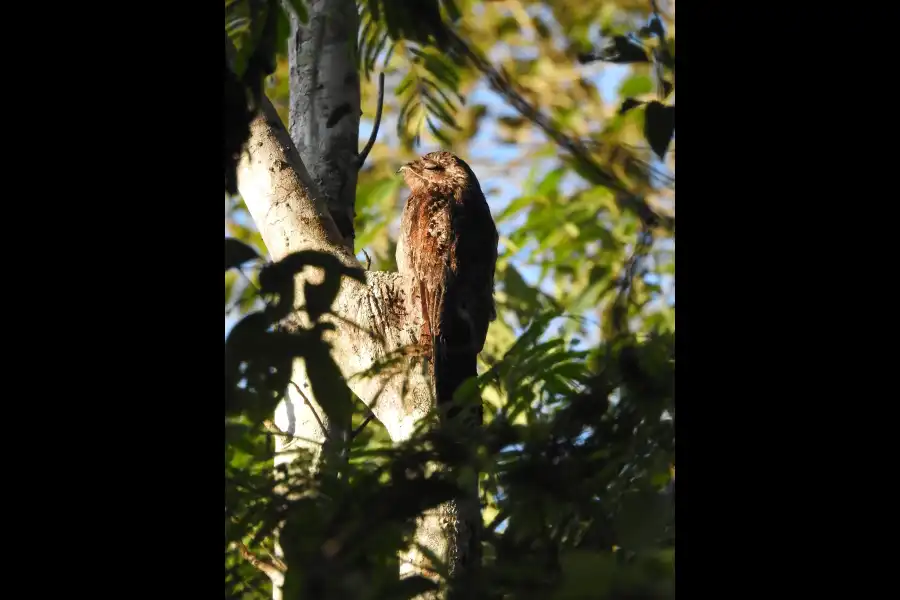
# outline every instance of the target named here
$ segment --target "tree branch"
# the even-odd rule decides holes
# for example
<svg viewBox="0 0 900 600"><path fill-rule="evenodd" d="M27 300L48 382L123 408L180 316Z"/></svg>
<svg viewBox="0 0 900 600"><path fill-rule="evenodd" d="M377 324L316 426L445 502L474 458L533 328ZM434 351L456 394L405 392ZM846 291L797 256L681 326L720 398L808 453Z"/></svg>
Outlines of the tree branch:
<svg viewBox="0 0 900 600"><path fill-rule="evenodd" d="M284 565L280 560L273 558L272 562L266 561L261 559L251 552L243 543L237 542L236 546L241 556L253 566L270 578L274 586L282 587L286 569Z"/></svg>
<svg viewBox="0 0 900 600"><path fill-rule="evenodd" d="M330 345L334 361L351 390L365 403L382 423L393 441L407 440L433 405L430 380L424 370L409 368L410 361L404 349L416 347L420 323L406 313L401 274L366 271L366 284L343 276L330 313L321 318L335 328L323 336ZM250 126L250 136L238 168L238 187L273 259L278 260L293 252L315 250L332 254L347 266L359 267L359 263L347 248L324 202L271 103L264 97L262 109ZM300 443L311 451L316 465L326 437L331 434L325 414L311 392L305 361L297 359L291 376L297 387L289 386L287 397L276 408L274 422L287 435L276 437L276 464L291 463L291 454L279 450L302 439ZM431 536L429 546L441 555L449 537ZM295 283L296 298L303 298L304 283L311 275L301 272ZM377 364L395 359L399 355L403 368L379 369ZM281 585L273 581L273 600L281 599ZM424 531L438 527L430 522L436 517L428 517L423 523ZM276 554L281 552L276 539Z"/></svg>
<svg viewBox="0 0 900 600"><path fill-rule="evenodd" d="M427 413L431 406L430 381L417 370L407 374L394 371L372 372L375 364L401 348L415 345L417 340L416 324L407 318L398 273L368 271L365 284L344 276L332 309L335 314L322 317L334 326L334 331L326 333L325 340L331 344L334 358L353 392L370 407L394 440L407 439L416 423ZM238 187L273 259L279 260L291 253L303 250L312 250L334 254L345 266L361 268L360 264L345 246L324 202L271 103L265 98L261 112L251 124L251 134L238 168ZM303 298L303 282L311 275L302 273L297 279L297 298ZM276 414L276 421L284 432L295 433L281 422L287 417ZM301 407L305 400L293 392L289 395ZM407 375L410 379L404 393L404 379Z"/></svg>
<svg viewBox="0 0 900 600"><path fill-rule="evenodd" d="M355 439L362 431L374 417L374 413L370 412L365 418L363 422L353 431L351 435L351 439Z"/></svg>
<svg viewBox="0 0 900 600"><path fill-rule="evenodd" d="M366 145L360 153L357 162L357 168L361 169L368 155L375 143L377 136L382 116L384 93L384 73L380 71L379 75L377 104L376 113L372 132Z"/></svg>
<svg viewBox="0 0 900 600"><path fill-rule="evenodd" d="M297 22L291 47L291 137L267 98L263 98L261 110L250 126L250 136L238 167L238 188L273 259L278 260L291 253L306 250L330 253L347 267L360 267L353 253L353 217L358 170L359 80L354 57L358 18L353 0L314 0L308 3L311 25L302 29ZM407 313L400 273L366 272L365 283L343 276L330 312L320 319L333 328L323 336L346 383L384 425L393 441L407 440L433 406L432 384L426 370L410 368L412 357L405 349L418 347L419 316ZM481 518L457 503L450 503L443 510L422 517L415 537L435 554L456 563L469 537L458 533L469 531L467 524ZM310 388L304 360L296 360L291 375L298 388L288 387L288 397L277 406L274 420L279 430L295 437L298 431L331 435L328 422L316 423L316 415L325 415ZM296 276L296 298L304 298L305 281L317 275L304 272ZM314 68L318 84L299 73ZM280 585L274 585L273 598L280 599ZM380 368L382 362L395 368ZM457 524L463 514L465 523Z"/></svg>
<svg viewBox="0 0 900 600"><path fill-rule="evenodd" d="M290 133L304 164L319 188L346 247L353 253L357 164L360 109L360 83L355 57L358 31L358 14L354 0L307 0L309 23L304 27L292 16L292 38L288 45L290 68Z"/></svg>

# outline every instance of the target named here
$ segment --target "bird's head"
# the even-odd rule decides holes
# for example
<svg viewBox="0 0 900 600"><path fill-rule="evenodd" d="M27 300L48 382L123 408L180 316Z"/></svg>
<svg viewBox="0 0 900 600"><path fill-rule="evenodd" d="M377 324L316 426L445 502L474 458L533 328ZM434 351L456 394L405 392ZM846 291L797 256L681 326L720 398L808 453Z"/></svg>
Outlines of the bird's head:
<svg viewBox="0 0 900 600"><path fill-rule="evenodd" d="M452 189L469 187L473 183L477 185L477 179L467 163L452 153L445 151L439 151L427 154L418 159L404 165L398 170L403 176L412 193L429 186L453 188Z"/></svg>

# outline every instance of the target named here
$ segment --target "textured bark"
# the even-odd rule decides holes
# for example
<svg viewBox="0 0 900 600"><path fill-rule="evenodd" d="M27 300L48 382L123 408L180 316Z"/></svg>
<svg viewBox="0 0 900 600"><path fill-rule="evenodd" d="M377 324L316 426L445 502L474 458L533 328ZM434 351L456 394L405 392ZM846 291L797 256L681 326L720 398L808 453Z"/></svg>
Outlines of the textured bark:
<svg viewBox="0 0 900 600"><path fill-rule="evenodd" d="M296 22L290 45L291 79L290 136L268 100L251 126L251 134L238 169L238 187L273 260L304 249L333 253L345 266L360 266L353 254L353 225L356 187L360 93L355 52L358 21L354 0L315 0L307 4L311 18L307 27ZM409 360L400 361L400 367L373 374L368 372L377 364L417 345L422 316L408 313L402 297L403 283L399 273L367 272L365 284L345 277L332 308L336 316L324 316L335 328L326 335L334 359L353 392L371 408L395 442L408 439L418 423L434 406L432 382L423 369L411 368ZM276 437L277 464L289 463L293 457L289 450L303 446L318 454L327 438L336 436L310 389L302 360L296 361L287 397L276 410L275 425L288 435ZM467 501L442 506L420 519L415 540L449 563L453 573L471 555L468 532L480 519L476 490ZM414 550L401 557L401 575L420 574L435 577L425 558ZM318 274L306 272L296 278L297 298L302 298L303 282ZM281 599L280 581L273 580L273 599Z"/></svg>
<svg viewBox="0 0 900 600"><path fill-rule="evenodd" d="M466 599L476 597L472 587L475 570L470 568L481 560L480 544L481 510L479 501L477 480L466 486L468 495L458 500L446 503L426 512L418 519L414 539L416 544L426 548L437 556L441 556L448 568L448 574L453 578L459 578L461 585L458 597ZM415 545L401 558L400 577L414 575L435 576L428 570L428 558ZM421 597L426 598L439 597L439 594Z"/></svg>
<svg viewBox="0 0 900 600"><path fill-rule="evenodd" d="M336 316L324 316L336 329L325 337L332 345L333 356L353 392L369 405L395 442L408 439L417 424L434 405L431 382L421 369L410 369L407 363L400 368L366 376L371 367L399 350L416 345L421 322L419 316L407 314L400 292L404 288L399 273L367 272L366 284L344 277L333 307ZM360 266L344 245L326 207L273 107L265 99L262 113L251 123L251 135L238 170L238 184L245 202L273 259L277 260L292 252L303 250L325 251L335 255L347 266ZM298 446L318 450L326 436L318 423L324 416L307 384L302 361L298 361L292 378L305 393L301 396L293 386L289 387L288 398L276 409L275 424L291 438L275 438L278 464L289 462L292 457L288 451ZM451 564L451 571L469 555L470 526L459 522L458 516L468 515L465 521L471 524L480 519L475 493L459 512L453 503L429 513L420 520L415 540ZM423 556L414 550L401 558L403 575L418 573L433 576ZM297 295L302 298L303 274L297 278ZM276 589L274 599L280 598L280 590Z"/></svg>
<svg viewBox="0 0 900 600"><path fill-rule="evenodd" d="M432 403L429 380L416 369L409 372L388 371L368 377L362 376L379 361L416 342L416 318L408 319L399 292L402 288L398 273L368 272L366 284L344 277L332 309L337 316L327 315L322 319L334 325L334 331L326 334L326 339L332 346L333 356L354 393L368 404L394 440L407 439L416 423L429 411ZM262 114L251 123L251 136L239 166L238 179L240 191L273 259L277 260L292 252L311 250L328 252L338 257L345 265L359 267L358 261L343 245L338 231L277 114L269 102L265 100ZM276 425L288 434L303 435L310 432L297 429L301 419L298 415L293 423L288 422L289 414L301 415L305 401L291 386L292 410L280 409ZM297 277L297 298L302 298L302 282L317 274L307 273Z"/></svg>
<svg viewBox="0 0 900 600"><path fill-rule="evenodd" d="M326 200L332 217L347 247L352 251L354 235L353 225L355 214L354 205L357 177L356 163L360 113L360 87L356 56L356 43L358 31L357 5L351 0L314 0L308 3L310 19L306 27L295 20L292 38L289 44L290 75L290 133L302 160Z"/></svg>

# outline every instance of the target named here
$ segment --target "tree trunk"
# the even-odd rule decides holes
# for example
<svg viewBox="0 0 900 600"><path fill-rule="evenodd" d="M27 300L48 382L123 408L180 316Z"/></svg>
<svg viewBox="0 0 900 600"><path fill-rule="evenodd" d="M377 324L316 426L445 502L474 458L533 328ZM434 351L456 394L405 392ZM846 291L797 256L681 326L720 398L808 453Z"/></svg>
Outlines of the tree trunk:
<svg viewBox="0 0 900 600"><path fill-rule="evenodd" d="M356 56L358 20L354 0L319 0L308 3L310 19L307 27L295 21L289 50L291 65L290 136L267 99L251 127L251 134L238 169L238 188L273 260L304 249L331 253L347 266L360 267L353 250L360 96ZM421 369L411 369L407 360L403 367L365 376L376 363L416 345L421 316L405 312L400 273L367 272L365 284L344 276L330 314L321 318L335 327L324 335L335 361L352 391L374 411L394 442L408 439L419 421L432 409L434 396L430 379ZM276 410L275 423L287 436L276 436L276 464L289 463L292 449L306 446L318 457L326 441L345 434L328 422L309 385L302 360L296 361L287 396ZM420 519L415 540L436 556L445 559L451 574L459 574L469 560L479 555L472 543L480 518L476 481L466 499L434 509ZM401 557L401 576L419 574L436 577L425 556L414 548ZM303 298L303 282L321 275L305 272L296 277L296 298ZM281 600L280 581L273 578L274 599Z"/></svg>
<svg viewBox="0 0 900 600"><path fill-rule="evenodd" d="M398 273L366 272L366 283L344 277L332 309L336 315L324 315L322 320L333 325L334 330L325 334L325 338L331 345L334 358L352 391L370 407L394 440L407 440L415 425L429 410L432 404L429 379L418 370L407 373L386 371L366 377L361 376L378 362L416 342L417 323L406 315ZM311 250L327 252L337 257L345 265L361 268L355 257L347 250L322 198L300 158L274 108L265 99L263 109L251 125L251 134L238 169L239 190L273 260L278 260L293 252ZM295 436L311 432L299 430L304 400L292 392L286 402L293 406L292 410L278 409L281 415L293 414L296 422L276 421L280 429ZM302 272L296 281L297 297L303 298L303 282L316 275ZM318 430L313 437L324 435Z"/></svg>
<svg viewBox="0 0 900 600"><path fill-rule="evenodd" d="M360 87L357 56L358 17L356 3L351 0L314 0L309 3L309 23L305 27L294 18L292 38L289 44L290 78L290 133L302 160L325 199L332 217L347 247L353 252L356 184L360 110Z"/></svg>

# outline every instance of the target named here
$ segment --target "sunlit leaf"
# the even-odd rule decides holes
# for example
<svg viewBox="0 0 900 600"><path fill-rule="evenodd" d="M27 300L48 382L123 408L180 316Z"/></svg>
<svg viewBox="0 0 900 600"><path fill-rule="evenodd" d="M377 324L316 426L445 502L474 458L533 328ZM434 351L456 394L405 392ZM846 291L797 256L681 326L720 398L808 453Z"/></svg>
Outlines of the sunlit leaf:
<svg viewBox="0 0 900 600"><path fill-rule="evenodd" d="M649 76L643 75L636 75L624 81L619 91L620 95L627 97L638 96L650 93L653 89L653 82Z"/></svg>

